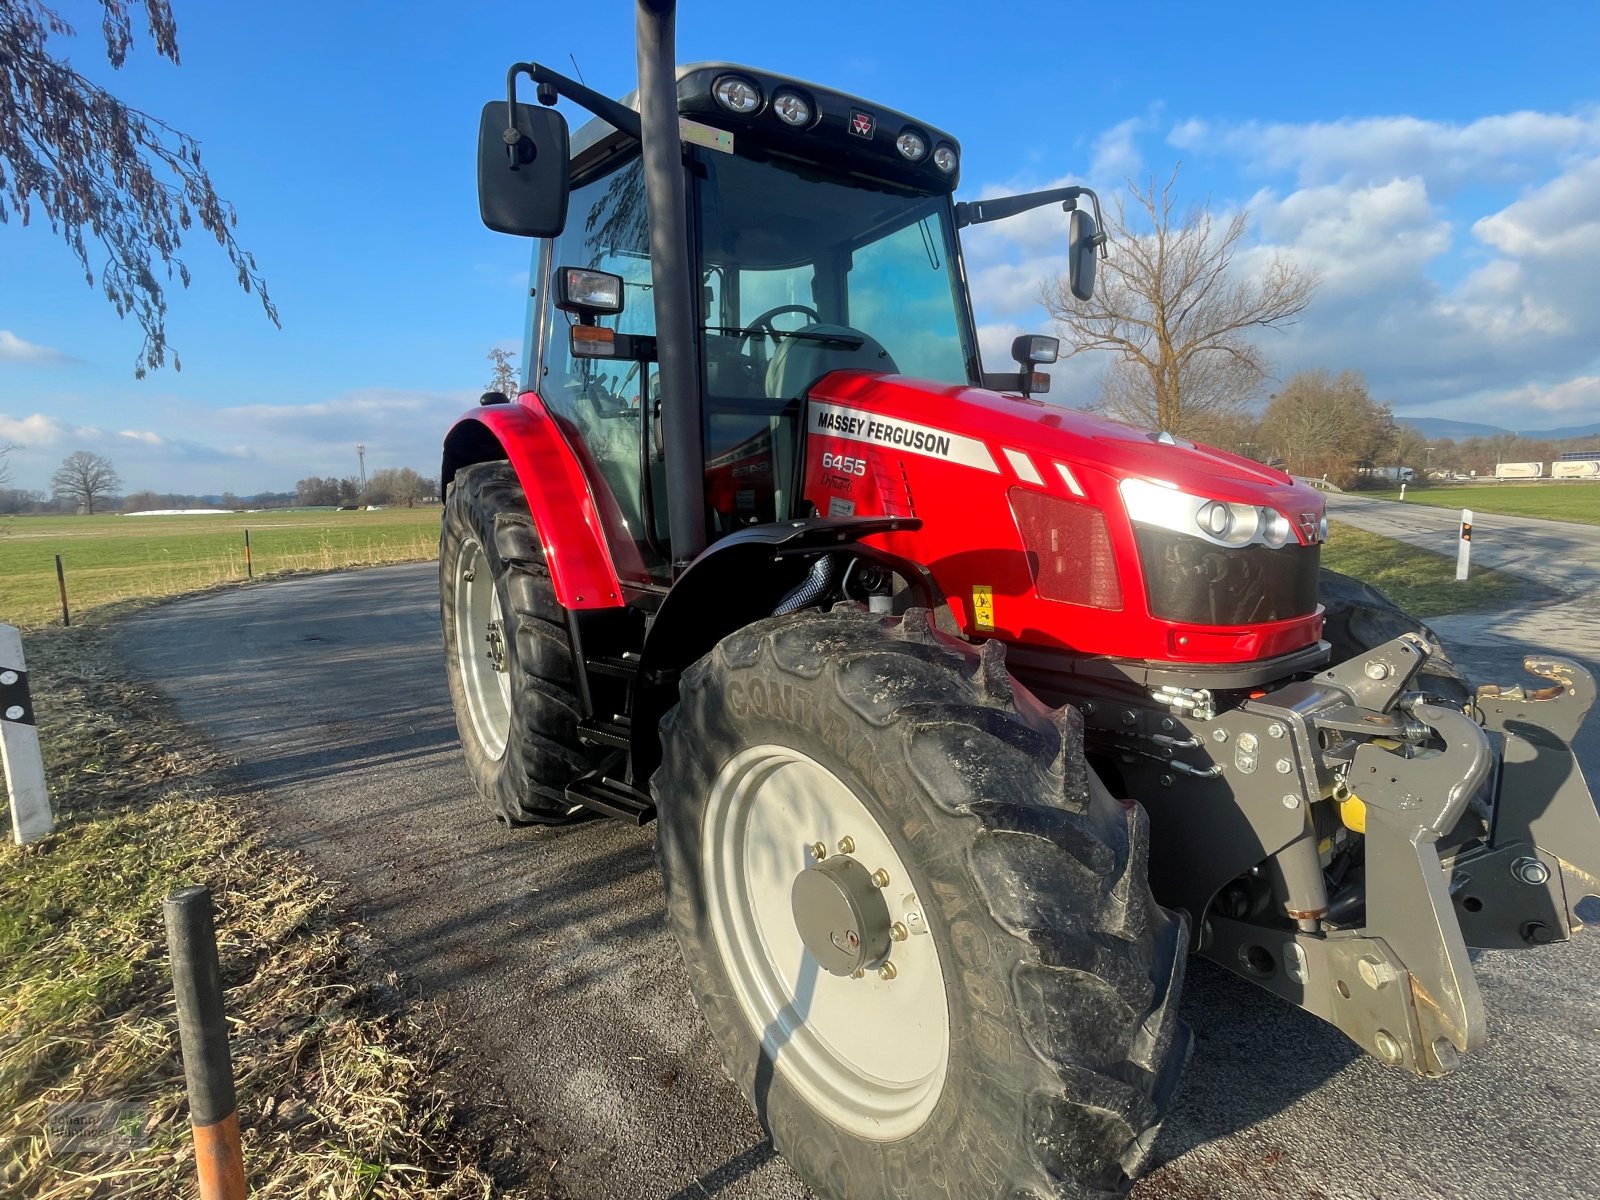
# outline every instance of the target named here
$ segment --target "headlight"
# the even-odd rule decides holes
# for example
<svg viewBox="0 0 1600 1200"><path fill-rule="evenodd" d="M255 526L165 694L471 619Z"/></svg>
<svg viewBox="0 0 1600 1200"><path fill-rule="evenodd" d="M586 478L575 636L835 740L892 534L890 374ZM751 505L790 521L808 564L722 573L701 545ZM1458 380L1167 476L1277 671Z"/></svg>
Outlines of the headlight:
<svg viewBox="0 0 1600 1200"><path fill-rule="evenodd" d="M727 75L716 79L712 89L713 95L719 104L727 110L738 115L747 115L757 110L761 106L762 96L760 89L753 83L738 76Z"/></svg>
<svg viewBox="0 0 1600 1200"><path fill-rule="evenodd" d="M773 96L773 110L781 121L791 126L802 127L812 120L812 110L805 98L798 93L790 90L780 90Z"/></svg>
<svg viewBox="0 0 1600 1200"><path fill-rule="evenodd" d="M1295 540L1292 525L1283 514L1270 507L1236 503L1194 496L1170 487L1138 479L1125 479L1119 487L1125 509L1131 521L1205 539L1214 544L1231 548L1257 544L1276 549Z"/></svg>
<svg viewBox="0 0 1600 1200"><path fill-rule="evenodd" d="M1264 519L1261 527L1262 541L1269 547L1276 548L1284 545L1292 538L1292 528L1287 518L1276 509L1261 509Z"/></svg>
<svg viewBox="0 0 1600 1200"><path fill-rule="evenodd" d="M958 159L955 151L950 145L940 145L934 150L933 161L940 170L947 174L953 174L956 170Z"/></svg>
<svg viewBox="0 0 1600 1200"><path fill-rule="evenodd" d="M926 140L918 131L907 129L899 135L896 141L897 150L903 157L912 162L920 161L927 155L927 145Z"/></svg>

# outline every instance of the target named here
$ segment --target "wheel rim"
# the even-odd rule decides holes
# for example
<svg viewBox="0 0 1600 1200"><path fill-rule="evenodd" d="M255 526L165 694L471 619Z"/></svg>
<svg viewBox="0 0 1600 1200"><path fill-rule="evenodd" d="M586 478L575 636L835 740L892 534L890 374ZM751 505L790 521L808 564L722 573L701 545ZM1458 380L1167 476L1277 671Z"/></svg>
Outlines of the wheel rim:
<svg viewBox="0 0 1600 1200"><path fill-rule="evenodd" d="M456 662L466 700L465 706L475 736L489 758L497 760L506 752L511 716L511 691L505 643L505 630L498 593L486 556L477 541L465 540L458 560L453 600L456 636Z"/></svg>
<svg viewBox="0 0 1600 1200"><path fill-rule="evenodd" d="M706 865L712 929L734 992L779 1072L828 1120L867 1139L890 1140L904 1137L923 1125L942 1093L950 1046L948 1008L939 957L905 866L886 834L847 785L813 759L785 746L763 745L743 751L724 766L712 787L703 829L702 862ZM888 872L885 894L893 919L917 931L891 943L892 978L884 978L874 963L860 978L829 975L805 947L790 905L795 877L816 863L815 843L836 855L844 838L854 858L869 869Z"/></svg>

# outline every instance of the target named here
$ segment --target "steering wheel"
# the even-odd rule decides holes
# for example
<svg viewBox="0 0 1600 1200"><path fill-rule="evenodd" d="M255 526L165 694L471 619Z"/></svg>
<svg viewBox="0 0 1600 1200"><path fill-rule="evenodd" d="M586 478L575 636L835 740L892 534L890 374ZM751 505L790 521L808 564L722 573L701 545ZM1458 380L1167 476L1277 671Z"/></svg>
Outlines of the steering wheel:
<svg viewBox="0 0 1600 1200"><path fill-rule="evenodd" d="M746 333L740 346L757 336L771 337L774 341L778 340L776 328L773 323L774 318L791 313L798 313L807 316L809 324L822 324L820 314L814 309L806 305L793 303L775 306L765 311L750 322L748 328L751 332Z"/></svg>

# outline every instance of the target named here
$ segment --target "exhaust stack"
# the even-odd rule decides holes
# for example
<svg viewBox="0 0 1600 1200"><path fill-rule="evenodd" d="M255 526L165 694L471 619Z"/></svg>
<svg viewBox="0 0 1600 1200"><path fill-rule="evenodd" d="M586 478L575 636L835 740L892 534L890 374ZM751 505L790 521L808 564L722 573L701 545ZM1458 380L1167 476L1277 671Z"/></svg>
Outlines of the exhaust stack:
<svg viewBox="0 0 1600 1200"><path fill-rule="evenodd" d="M650 245L661 393L670 540L675 576L706 546L701 400L696 366L695 291L693 286L686 204L686 186L678 121L675 40L675 0L637 0L638 95L641 121L642 159L650 228Z"/></svg>

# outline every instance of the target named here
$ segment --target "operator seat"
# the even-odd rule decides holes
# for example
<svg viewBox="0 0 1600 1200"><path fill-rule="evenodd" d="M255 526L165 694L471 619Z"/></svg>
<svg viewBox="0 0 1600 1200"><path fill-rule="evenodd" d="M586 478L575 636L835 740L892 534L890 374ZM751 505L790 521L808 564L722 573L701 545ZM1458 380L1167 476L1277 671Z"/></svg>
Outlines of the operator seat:
<svg viewBox="0 0 1600 1200"><path fill-rule="evenodd" d="M898 369L888 352L881 344L861 330L841 325L813 324L804 327L804 332L864 338L859 348L821 342L800 338L782 338L767 368L766 381L767 395L774 398L797 398L822 375L841 369L861 369L898 374Z"/></svg>

